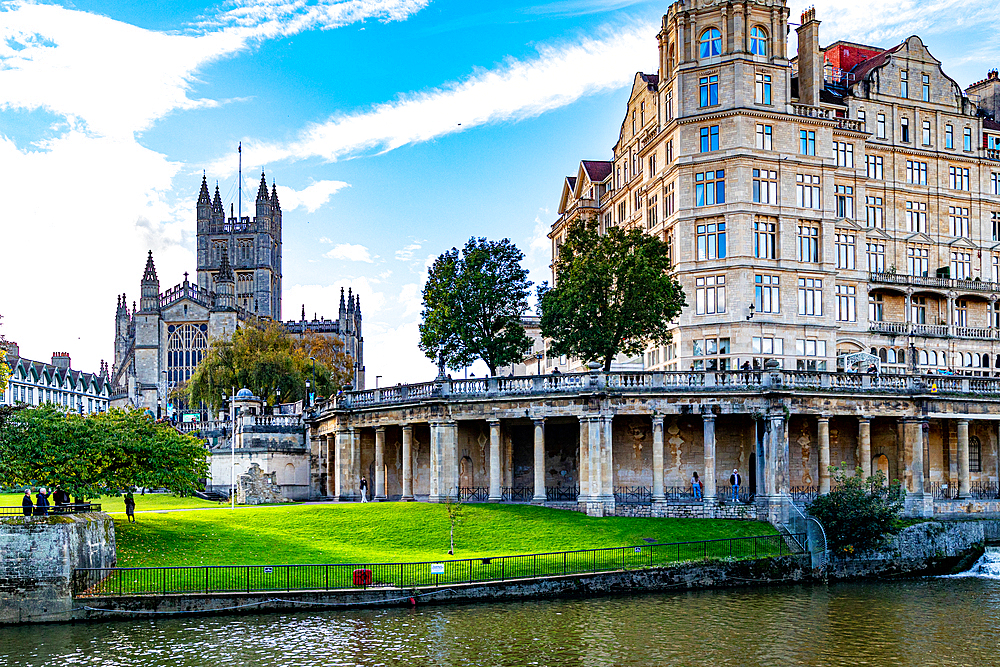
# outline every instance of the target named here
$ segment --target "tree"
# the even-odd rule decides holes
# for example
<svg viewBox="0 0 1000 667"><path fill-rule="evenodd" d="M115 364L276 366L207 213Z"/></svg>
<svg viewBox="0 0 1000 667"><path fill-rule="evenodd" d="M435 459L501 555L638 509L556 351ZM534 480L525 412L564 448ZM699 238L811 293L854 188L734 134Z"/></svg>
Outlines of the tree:
<svg viewBox="0 0 1000 667"><path fill-rule="evenodd" d="M352 383L354 378L354 359L344 351L344 344L341 340L325 336L306 328L303 335L295 341L295 347L307 358L315 358L332 376L333 386L339 389Z"/></svg>
<svg viewBox="0 0 1000 667"><path fill-rule="evenodd" d="M634 356L642 353L649 342L662 346L671 340L669 325L687 304L681 285L671 274L667 244L656 237L635 229L625 232L614 226L601 235L596 224L580 221L569 228L565 242L560 246L555 265L555 286L541 285L538 290L542 336L553 340L551 353L600 362L607 372L618 353Z"/></svg>
<svg viewBox="0 0 1000 667"><path fill-rule="evenodd" d="M306 398L305 381L316 379L312 390L318 395L330 395L346 384L345 378L353 377L353 361L348 355L336 352L336 346L324 347L320 355L309 353L320 349L319 335L309 331L301 342L296 342L279 323L267 320L253 320L237 330L230 340L215 340L188 382L187 391L193 404L202 401L216 411L224 405L223 396L231 393L233 389L247 388L271 404L277 402L279 388L281 401L292 401ZM316 357L315 365L310 357Z"/></svg>
<svg viewBox="0 0 1000 667"><path fill-rule="evenodd" d="M532 282L527 279L527 271L519 265L525 256L508 238L497 242L472 237L460 252L456 247L439 256L432 266L423 290L423 308L419 348L431 359L442 359L449 368L465 368L481 358L494 376L498 367L522 360L533 343L525 333L521 319L528 307L527 299Z"/></svg>
<svg viewBox="0 0 1000 667"><path fill-rule="evenodd" d="M6 340L4 336L0 333L0 395L2 395L6 390L11 371L10 367L6 359L7 355Z"/></svg>
<svg viewBox="0 0 1000 667"><path fill-rule="evenodd" d="M207 453L202 443L195 437L180 433L168 424L155 422L143 411L116 409L84 416L47 404L14 412L0 430L0 487L31 485L62 489L79 498L92 498L137 487L165 488L182 495L193 493L208 474Z"/></svg>
<svg viewBox="0 0 1000 667"><path fill-rule="evenodd" d="M888 536L899 533L898 519L903 508L901 487L896 480L892 487L886 487L886 476L880 471L864 480L862 468L857 468L854 476L848 476L846 468L830 466L834 488L830 493L817 497L808 507L808 512L823 525L828 545L832 552L839 555L848 555L880 546Z"/></svg>
<svg viewBox="0 0 1000 667"><path fill-rule="evenodd" d="M446 510L450 525L450 547L448 553L450 555L454 555L454 532L456 525L460 523L464 517L465 513L465 506L459 501L448 500L446 503Z"/></svg>

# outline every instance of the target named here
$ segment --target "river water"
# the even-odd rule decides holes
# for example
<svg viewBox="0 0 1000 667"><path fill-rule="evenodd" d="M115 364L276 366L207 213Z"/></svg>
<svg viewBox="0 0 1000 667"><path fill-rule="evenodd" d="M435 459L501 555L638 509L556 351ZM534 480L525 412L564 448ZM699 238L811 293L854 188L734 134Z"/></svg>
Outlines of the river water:
<svg viewBox="0 0 1000 667"><path fill-rule="evenodd" d="M719 665L777 667L783 665L1000 665L1000 580L983 575L885 583L822 585L719 591L682 592L613 598L399 609L144 620L108 623L0 628L0 665L22 666L181 667L190 666L290 667L324 665L492 666Z"/></svg>

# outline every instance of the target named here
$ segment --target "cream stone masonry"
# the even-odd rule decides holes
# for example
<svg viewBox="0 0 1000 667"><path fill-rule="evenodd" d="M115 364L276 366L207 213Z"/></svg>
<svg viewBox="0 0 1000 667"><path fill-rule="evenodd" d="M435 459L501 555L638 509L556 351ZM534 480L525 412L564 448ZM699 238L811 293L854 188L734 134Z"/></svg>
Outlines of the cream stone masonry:
<svg viewBox="0 0 1000 667"><path fill-rule="evenodd" d="M1000 125L994 118L1000 101L1000 80L995 71L964 93L916 35L889 50L847 42L820 47L820 22L811 8L800 17L795 58L784 52L789 13L785 0L697 1L671 4L657 36L660 57L657 74L637 73L610 161L584 160L575 177L567 177L550 236L554 258L570 224L581 219L595 220L602 227L640 228L665 240L689 303L676 322L671 345L648 347L640 367L657 370L722 370L749 365L758 370L770 359L787 369L835 370L846 355L863 352L877 356L881 373L954 372L973 375L1000 375ZM582 370L582 362L571 362L562 367Z"/></svg>

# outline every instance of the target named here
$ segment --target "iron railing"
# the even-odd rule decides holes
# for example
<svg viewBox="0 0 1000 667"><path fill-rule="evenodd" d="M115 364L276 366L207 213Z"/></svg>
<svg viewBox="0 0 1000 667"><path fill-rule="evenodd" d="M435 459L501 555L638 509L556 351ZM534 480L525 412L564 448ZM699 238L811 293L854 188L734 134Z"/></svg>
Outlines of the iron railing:
<svg viewBox="0 0 1000 667"><path fill-rule="evenodd" d="M529 502L533 499L534 491L532 487L502 487L502 500L510 502Z"/></svg>
<svg viewBox="0 0 1000 667"><path fill-rule="evenodd" d="M638 486L633 487L625 486L623 487L614 487L614 495L616 503L625 504L651 504L652 500L652 487Z"/></svg>
<svg viewBox="0 0 1000 667"><path fill-rule="evenodd" d="M703 559L755 559L795 553L781 535L760 536L532 554L442 561L438 562L354 564L202 566L134 568L86 568L73 570L73 594L80 597L185 594L244 593L288 591L384 588L404 589L478 583L647 568Z"/></svg>
<svg viewBox="0 0 1000 667"><path fill-rule="evenodd" d="M797 503L810 503L818 497L819 493L819 486L794 486L790 488L789 494L793 501Z"/></svg>
<svg viewBox="0 0 1000 667"><path fill-rule="evenodd" d="M546 500L552 502L552 501L575 502L579 499L580 491L578 486L546 486Z"/></svg>
<svg viewBox="0 0 1000 667"><path fill-rule="evenodd" d="M44 515L40 513L39 507L33 508L32 513L34 516L55 515L72 514L88 512L101 512L101 504L93 503L74 503L72 504L51 505L47 507ZM20 506L14 507L0 507L0 515L6 516L19 515L23 515L24 508Z"/></svg>
<svg viewBox="0 0 1000 667"><path fill-rule="evenodd" d="M693 502L697 500L699 501L703 498L696 499L692 486L677 486L675 487L665 487L665 498L669 501L684 501Z"/></svg>
<svg viewBox="0 0 1000 667"><path fill-rule="evenodd" d="M487 502L489 498L489 487L459 487L458 494L460 501L465 502Z"/></svg>
<svg viewBox="0 0 1000 667"><path fill-rule="evenodd" d="M975 500L991 500L1000 499L1000 488L996 482L988 482L979 481L970 483L968 498ZM950 500L959 499L959 487L957 483L953 484L937 482L925 482L925 490L933 495L933 499L944 500Z"/></svg>

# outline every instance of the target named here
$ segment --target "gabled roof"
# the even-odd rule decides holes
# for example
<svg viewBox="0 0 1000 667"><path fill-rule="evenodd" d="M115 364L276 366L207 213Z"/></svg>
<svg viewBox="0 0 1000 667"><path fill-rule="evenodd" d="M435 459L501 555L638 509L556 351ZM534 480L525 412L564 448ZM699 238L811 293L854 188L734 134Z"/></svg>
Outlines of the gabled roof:
<svg viewBox="0 0 1000 667"><path fill-rule="evenodd" d="M887 64L892 53L896 52L903 48L906 42L904 41L896 46L886 50L871 58L855 66L851 71L855 81L859 81L865 77L868 73L877 68Z"/></svg>
<svg viewBox="0 0 1000 667"><path fill-rule="evenodd" d="M581 164L589 179L594 183L598 183L602 182L611 174L613 165L612 161L592 161L584 160Z"/></svg>
<svg viewBox="0 0 1000 667"><path fill-rule="evenodd" d="M993 119L985 118L983 120L983 125L984 129L995 130L1000 131L1000 122Z"/></svg>
<svg viewBox="0 0 1000 667"><path fill-rule="evenodd" d="M968 239L964 237L960 237L949 243L948 245L952 247L961 247L971 249L978 249L978 246Z"/></svg>

